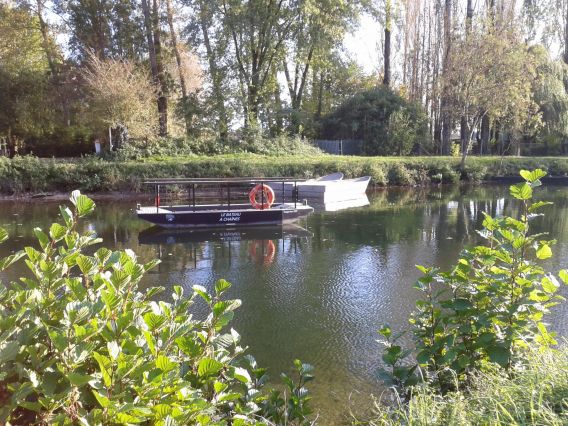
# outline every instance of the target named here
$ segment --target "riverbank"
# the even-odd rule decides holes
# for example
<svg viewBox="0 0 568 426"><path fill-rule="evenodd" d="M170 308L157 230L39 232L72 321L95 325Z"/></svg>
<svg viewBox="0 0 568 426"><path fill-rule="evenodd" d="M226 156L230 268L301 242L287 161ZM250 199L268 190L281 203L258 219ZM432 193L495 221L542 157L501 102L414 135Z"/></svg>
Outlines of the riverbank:
<svg viewBox="0 0 568 426"><path fill-rule="evenodd" d="M106 193L114 191L139 193L144 191L143 181L148 178L167 177L226 177L249 176L290 176L302 178L310 178L338 171L344 173L346 178L368 175L372 177L372 184L379 186L414 186L438 183L477 182L499 178L517 178L519 170L540 168L547 171L551 177L568 176L568 157L470 157L464 171L460 171L460 159L453 157L359 157L324 155L310 156L267 156L248 154L231 155L157 158L134 161L107 161L93 157L78 159L42 159L34 157L0 158L0 193L5 195L56 192L65 192L76 189L92 193Z"/></svg>

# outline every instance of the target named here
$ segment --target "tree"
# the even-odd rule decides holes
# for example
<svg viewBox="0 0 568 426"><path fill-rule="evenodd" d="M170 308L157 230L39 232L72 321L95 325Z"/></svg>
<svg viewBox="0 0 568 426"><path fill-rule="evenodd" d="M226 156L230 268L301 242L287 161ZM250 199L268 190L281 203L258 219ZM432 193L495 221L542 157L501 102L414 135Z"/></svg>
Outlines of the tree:
<svg viewBox="0 0 568 426"><path fill-rule="evenodd" d="M462 152L462 168L473 143L473 135L483 117L488 116L503 123L508 123L514 128L520 128L537 112L532 98L531 81L535 76L535 68L525 45L519 42L516 34L509 31L501 31L488 34L471 34L467 38L455 41L451 59L444 75L444 85L446 93L450 94L450 105L463 116L467 134L467 143Z"/></svg>
<svg viewBox="0 0 568 426"><path fill-rule="evenodd" d="M258 126L259 110L266 83L271 75L274 64L282 50L283 44L287 37L292 37L290 30L298 15L298 10L294 7L295 3L290 0L272 0L267 2L262 0L222 0L223 22L229 32L233 45L236 62L237 75L240 88L245 120L245 127L254 127Z"/></svg>
<svg viewBox="0 0 568 426"><path fill-rule="evenodd" d="M177 75L181 92L181 100L180 105L185 124L185 130L187 135L192 134L192 119L194 107L191 103L196 103L197 99L193 96L197 90L201 87L201 70L196 57L186 49L184 45L179 44L177 33L174 23L174 13L171 0L166 0L167 18L170 36L171 47L174 53L177 67L177 72L169 72L170 75Z"/></svg>
<svg viewBox="0 0 568 426"><path fill-rule="evenodd" d="M135 138L151 138L155 133L155 110L156 89L143 69L138 68L133 62L110 59L102 60L92 53L89 59L89 65L84 72L84 77L89 87L91 100L90 109L92 121L100 132L103 126L111 128L121 126L125 127L130 135Z"/></svg>
<svg viewBox="0 0 568 426"><path fill-rule="evenodd" d="M38 19L26 10L0 4L0 91L2 98L0 105L0 133L7 137L9 148L12 155L16 152L17 141L33 135L38 135L49 129L53 122L53 118L48 103L47 95L49 66L44 49L44 41L39 25Z"/></svg>
<svg viewBox="0 0 568 426"><path fill-rule="evenodd" d="M305 121L306 112L303 108L304 97L309 90L309 85L312 69L328 66L329 62L333 59L333 54L358 14L358 6L350 2L340 2L328 0L307 0L298 5L298 15L289 31L290 35L285 39L281 63L290 100L290 129L292 133L300 133L301 121Z"/></svg>

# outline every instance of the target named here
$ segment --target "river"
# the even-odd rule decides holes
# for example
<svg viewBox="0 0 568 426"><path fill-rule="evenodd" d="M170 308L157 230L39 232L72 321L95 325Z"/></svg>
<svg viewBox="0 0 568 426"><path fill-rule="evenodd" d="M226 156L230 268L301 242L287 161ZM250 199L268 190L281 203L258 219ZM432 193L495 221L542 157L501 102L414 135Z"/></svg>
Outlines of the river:
<svg viewBox="0 0 568 426"><path fill-rule="evenodd" d="M370 206L334 212L317 212L293 226L281 229L188 233L159 233L148 231L149 225L134 216L135 201L98 201L95 213L83 222L82 227L96 230L109 248L131 248L144 260L159 257L163 262L144 278L143 286L161 285L167 288L179 284L189 289L195 283L211 288L217 279L225 278L234 284L227 296L243 300L233 324L260 365L268 367L275 381L281 371L289 371L294 358L315 365L316 380L312 384L313 406L320 414L320 424L338 424L348 420L350 410L363 416L372 403L370 393L377 395L382 391L376 372L380 362L381 347L377 342L377 329L386 322L397 331L406 328L417 294L412 285L419 275L416 264L450 267L465 244L474 244L478 239L475 230L481 228L482 211L495 215L516 214L518 206L510 199L506 186L434 187L420 189L388 189L369 194ZM8 230L12 238L0 247L0 257L26 245L35 244L32 229L37 226L45 228L58 216L58 201L0 201L0 225ZM568 255L568 188L551 186L538 191L538 198L554 201L554 205L546 208L547 217L535 219L535 231L548 231L558 242L546 267L553 271L566 266ZM551 319L553 329L568 337L568 304L556 307ZM4 274L3 279L12 279L24 273L24 265L19 265Z"/></svg>

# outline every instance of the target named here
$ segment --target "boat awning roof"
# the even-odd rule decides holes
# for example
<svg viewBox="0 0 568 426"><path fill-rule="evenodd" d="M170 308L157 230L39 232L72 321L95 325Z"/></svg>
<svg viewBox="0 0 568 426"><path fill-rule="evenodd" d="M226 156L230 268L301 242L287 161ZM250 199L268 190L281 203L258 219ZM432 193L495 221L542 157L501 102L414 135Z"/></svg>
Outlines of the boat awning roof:
<svg viewBox="0 0 568 426"><path fill-rule="evenodd" d="M153 185L175 185L208 184L216 184L247 183L251 184L266 183L297 182L304 182L306 179L290 177L242 177L238 178L164 178L148 179L143 181L144 184Z"/></svg>

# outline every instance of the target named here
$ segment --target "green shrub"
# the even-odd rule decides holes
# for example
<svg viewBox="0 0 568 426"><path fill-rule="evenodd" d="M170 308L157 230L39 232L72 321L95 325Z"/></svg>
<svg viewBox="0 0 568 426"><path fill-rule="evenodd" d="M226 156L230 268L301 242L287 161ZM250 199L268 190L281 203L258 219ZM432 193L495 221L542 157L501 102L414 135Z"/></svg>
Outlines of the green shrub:
<svg viewBox="0 0 568 426"><path fill-rule="evenodd" d="M0 284L0 424L154 424L158 425L215 424L246 425L264 421L279 424L304 424L310 411L308 393L304 385L312 378L312 367L295 360L297 382L283 374L286 395L266 387L267 374L241 346L239 334L235 330L225 331L241 301L222 298L231 285L223 280L217 282L213 294L196 285L190 297L185 297L182 287L174 286L171 302L157 301L156 295L164 289L155 287L141 292L137 286L144 274L159 262L140 263L132 250L116 251L93 247L102 241L91 231L81 235L76 230L77 222L94 210L94 202L75 190L70 197L74 208L60 207L63 223L54 223L48 230L34 229L40 247L28 247L0 261L0 272L24 257L30 275L8 285ZM197 298L208 307L209 315L203 320L197 320L188 312ZM0 229L0 243L7 239L6 231Z"/></svg>
<svg viewBox="0 0 568 426"><path fill-rule="evenodd" d="M417 147L429 145L430 141L428 130L426 113L420 105L410 102L386 87L379 87L374 89L361 92L346 100L333 111L321 120L321 137L328 139L358 139L363 141L363 150L366 155L406 155L417 151Z"/></svg>
<svg viewBox="0 0 568 426"><path fill-rule="evenodd" d="M274 156L293 155L314 155L321 154L320 150L302 138L283 135L272 138L257 135L253 137L224 141L209 137L177 138L164 138L151 141L140 141L132 140L124 147L118 151L105 154L108 159L121 161L136 160L151 158L157 159L167 157L192 156L210 156L228 154L249 153Z"/></svg>
<svg viewBox="0 0 568 426"><path fill-rule="evenodd" d="M410 186L440 181L439 173L444 183L456 182L459 178L475 183L498 176L517 177L519 170L535 165L539 168L548 170L552 176L563 176L568 173L568 158L520 158L470 157L462 176L459 166L459 160L449 157L408 157L402 158L333 156L329 155L304 155L262 155L247 153L208 156L204 155L146 158L129 161L110 161L94 157L85 157L73 160L53 159L40 159L33 157L0 158L0 193L14 193L48 191L69 191L76 188L85 191L142 191L146 189L142 183L144 179L166 177L226 177L249 176L290 176L302 178L316 177L335 172L342 172L348 177L371 176L375 185L405 185Z"/></svg>
<svg viewBox="0 0 568 426"><path fill-rule="evenodd" d="M539 169L532 172L523 170L520 174L525 181L511 186L510 193L520 203L519 217L491 217L486 213L480 235L487 244L464 249L455 267L448 271L441 271L437 268L418 267L423 275L414 286L425 295L418 303L410 321L416 349L416 364L410 366L405 359L410 353L401 347L389 327L382 328L385 348L383 360L387 367L382 372L383 378L409 396L408 388L418 382L417 367L422 371L421 375L432 387L442 394L454 388L456 383L467 383L471 375L496 365L507 371L523 360L529 348L545 348L555 344L554 333L549 333L544 319L550 308L564 298L557 295L560 284L558 279L545 271L539 262L552 256L551 247L556 241L545 239L545 234L530 234L530 221L541 215L540 210L551 202L532 202L533 190L541 185L540 179L547 174ZM558 275L564 283L568 283L568 272L562 269Z"/></svg>
<svg viewBox="0 0 568 426"><path fill-rule="evenodd" d="M396 185L411 186L416 184L415 174L404 165L399 163L395 163L390 166L388 174L388 181L390 185Z"/></svg>

